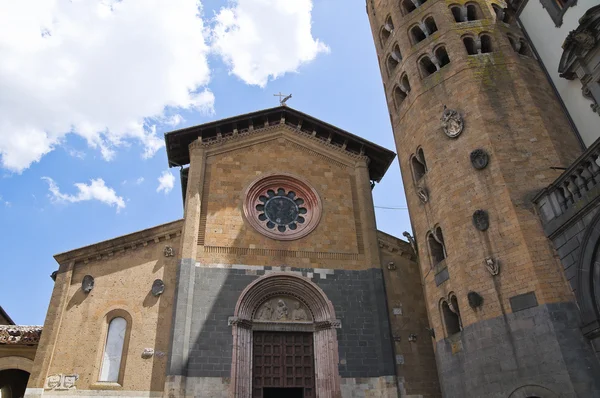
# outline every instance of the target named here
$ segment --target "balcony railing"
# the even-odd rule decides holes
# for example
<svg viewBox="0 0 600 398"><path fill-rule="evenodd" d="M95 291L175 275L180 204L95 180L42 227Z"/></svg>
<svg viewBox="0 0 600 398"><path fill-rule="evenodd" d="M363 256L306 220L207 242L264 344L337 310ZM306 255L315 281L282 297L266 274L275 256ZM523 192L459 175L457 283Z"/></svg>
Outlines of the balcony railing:
<svg viewBox="0 0 600 398"><path fill-rule="evenodd" d="M549 226L548 224L566 214L574 214L583 209L593 202L600 196L600 139L598 139L552 184L540 192L533 200L540 212L541 217L545 227Z"/></svg>

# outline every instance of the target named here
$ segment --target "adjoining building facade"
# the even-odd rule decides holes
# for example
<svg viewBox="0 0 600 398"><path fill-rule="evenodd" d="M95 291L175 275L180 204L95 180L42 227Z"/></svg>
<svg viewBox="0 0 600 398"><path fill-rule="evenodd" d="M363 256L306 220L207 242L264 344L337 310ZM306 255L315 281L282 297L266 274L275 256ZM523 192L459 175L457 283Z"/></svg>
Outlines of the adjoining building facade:
<svg viewBox="0 0 600 398"><path fill-rule="evenodd" d="M595 264L599 233L593 213L588 211L585 193L592 190L597 200L598 149L590 149L583 158L581 141L573 128L573 120L581 126L597 126L581 135L589 146L599 132L594 106L571 98L559 100L554 92L566 93L567 87L556 90L546 76L529 41L517 22L515 8L500 1L367 0L367 7L395 138L418 254L430 322L435 334L435 352L443 397L600 397L600 366L590 340L598 329L598 268ZM581 27L566 40L564 54L560 46L564 40L548 42L559 47L540 52L563 54L559 73L569 79L580 78L588 98L598 86L598 52L597 6L588 10L579 9ZM546 41L548 36L537 28L535 19L553 21L547 14L536 11L527 16L532 25L530 37ZM569 238L569 245L558 250L564 262L577 263L566 274L547 233L559 247ZM572 250L585 234L589 243L578 264ZM570 221L571 231L565 225L568 211L585 215L583 221ZM574 2L557 1L566 22ZM577 108L577 115L567 115L562 104ZM572 291L578 283L577 297L587 296L586 308ZM539 0L529 0L527 7L538 8ZM568 284L576 273L582 281ZM555 0L541 0L547 6Z"/></svg>
<svg viewBox="0 0 600 398"><path fill-rule="evenodd" d="M33 362L38 344L40 339L42 328L41 326L28 326L16 325L9 315L0 307L0 398L22 398L26 390L29 376L33 366Z"/></svg>
<svg viewBox="0 0 600 398"><path fill-rule="evenodd" d="M261 397L441 397L416 257L409 243L376 230L371 183L380 180L396 155L392 152L286 106L282 106L169 133L165 136L169 165L180 167L185 210L183 219L54 256L60 266L26 396L212 397L256 398Z"/></svg>

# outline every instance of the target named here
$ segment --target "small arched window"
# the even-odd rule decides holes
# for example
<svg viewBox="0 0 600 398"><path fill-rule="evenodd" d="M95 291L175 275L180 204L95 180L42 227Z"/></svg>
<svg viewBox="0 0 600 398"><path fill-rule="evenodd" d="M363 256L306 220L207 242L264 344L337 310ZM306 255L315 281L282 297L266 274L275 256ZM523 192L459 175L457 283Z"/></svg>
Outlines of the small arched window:
<svg viewBox="0 0 600 398"><path fill-rule="evenodd" d="M102 364L100 374L99 381L104 382L119 382L119 378L127 330L127 321L121 317L115 317L110 322L108 326L107 338L105 343Z"/></svg>
<svg viewBox="0 0 600 398"><path fill-rule="evenodd" d="M399 63L399 61L394 58L393 55L389 55L387 61L387 66L388 72L390 75L397 66Z"/></svg>
<svg viewBox="0 0 600 398"><path fill-rule="evenodd" d="M521 38L519 39L518 52L518 53L525 56L531 57L532 55L531 51L525 39Z"/></svg>
<svg viewBox="0 0 600 398"><path fill-rule="evenodd" d="M462 22L461 7L459 6L452 6L450 9L454 18L455 22L459 23Z"/></svg>
<svg viewBox="0 0 600 398"><path fill-rule="evenodd" d="M444 323L446 329L447 337L449 337L460 332L461 330L461 325L460 314L458 310L458 304L455 296L454 295L451 297L450 304L447 300L442 301L441 306L441 310Z"/></svg>
<svg viewBox="0 0 600 398"><path fill-rule="evenodd" d="M483 34L480 37L481 49L481 53L490 53L493 51L491 37L487 35Z"/></svg>
<svg viewBox="0 0 600 398"><path fill-rule="evenodd" d="M444 241L441 229L438 225L433 231L430 231L427 237L427 240L430 252L432 263L432 267L434 267L441 262L446 259L446 253Z"/></svg>
<svg viewBox="0 0 600 398"><path fill-rule="evenodd" d="M396 109L399 109L400 106L406 97L406 93L399 88L401 87L396 86L393 91L393 92L394 101Z"/></svg>
<svg viewBox="0 0 600 398"><path fill-rule="evenodd" d="M422 57L419 62L420 67L423 77L426 77L436 72L438 70L437 69L436 65L432 62L430 58L426 56Z"/></svg>
<svg viewBox="0 0 600 398"><path fill-rule="evenodd" d="M411 90L410 84L408 78L406 74L405 74L401 77L401 81L400 86L401 86L403 91L408 94Z"/></svg>
<svg viewBox="0 0 600 398"><path fill-rule="evenodd" d="M472 3L466 4L466 8L467 20L470 21L478 20L482 19L482 14L478 4Z"/></svg>
<svg viewBox="0 0 600 398"><path fill-rule="evenodd" d="M391 34L391 32L385 29L385 27L384 26L381 30L380 35L380 41L381 47L384 47Z"/></svg>
<svg viewBox="0 0 600 398"><path fill-rule="evenodd" d="M509 14L506 10L506 9L501 8L500 6L496 4L492 4L492 7L496 15L496 21L500 21L505 23L509 23Z"/></svg>
<svg viewBox="0 0 600 398"><path fill-rule="evenodd" d="M437 31L438 30L437 26L433 17L429 17L425 19L424 23L428 31L428 34L431 35Z"/></svg>
<svg viewBox="0 0 600 398"><path fill-rule="evenodd" d="M427 36L425 34L422 30L420 26L417 25L410 29L410 31L413 44L414 45L426 39Z"/></svg>
<svg viewBox="0 0 600 398"><path fill-rule="evenodd" d="M404 15L406 15L410 13L416 9L417 8L414 3L410 0L402 0L401 4L401 8L403 12Z"/></svg>
<svg viewBox="0 0 600 398"><path fill-rule="evenodd" d="M507 37L511 45L511 46L515 52L518 52L518 42L513 36L509 35L507 35Z"/></svg>
<svg viewBox="0 0 600 398"><path fill-rule="evenodd" d="M435 50L435 55L439 62L439 64L440 68L450 63L450 59L445 48L446 47L439 47L439 48Z"/></svg>
<svg viewBox="0 0 600 398"><path fill-rule="evenodd" d="M426 174L427 170L424 154L422 148L418 148L417 152L411 156L411 167L412 169L414 182L416 183Z"/></svg>
<svg viewBox="0 0 600 398"><path fill-rule="evenodd" d="M468 55L473 55L477 54L476 45L474 39L471 37L467 36L463 38L463 42L465 46L466 52L467 50Z"/></svg>

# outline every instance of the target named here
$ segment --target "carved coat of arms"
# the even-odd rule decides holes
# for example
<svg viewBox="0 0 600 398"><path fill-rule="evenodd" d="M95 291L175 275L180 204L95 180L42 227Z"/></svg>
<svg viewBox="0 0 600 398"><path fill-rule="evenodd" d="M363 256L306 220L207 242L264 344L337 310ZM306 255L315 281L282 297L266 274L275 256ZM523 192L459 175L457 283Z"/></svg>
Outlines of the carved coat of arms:
<svg viewBox="0 0 600 398"><path fill-rule="evenodd" d="M441 118L441 125L444 132L447 136L451 138L455 138L459 136L463 130L464 126L463 120L460 114L456 110L450 109L444 106L444 111Z"/></svg>

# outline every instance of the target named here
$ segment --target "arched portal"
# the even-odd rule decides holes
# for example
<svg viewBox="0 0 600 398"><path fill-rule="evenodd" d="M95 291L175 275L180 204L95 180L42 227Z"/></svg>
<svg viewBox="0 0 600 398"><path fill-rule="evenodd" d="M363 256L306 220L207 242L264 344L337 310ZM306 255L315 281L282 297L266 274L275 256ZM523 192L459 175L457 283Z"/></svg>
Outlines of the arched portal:
<svg viewBox="0 0 600 398"><path fill-rule="evenodd" d="M5 369L0 371L0 398L19 398L24 396L30 374L26 371L18 369Z"/></svg>
<svg viewBox="0 0 600 398"><path fill-rule="evenodd" d="M336 328L340 327L340 321L336 319L333 306L321 289L307 278L287 273L275 273L260 278L249 285L242 293L236 305L234 316L228 321L233 328L233 342L231 387L230 396L237 398L249 398L264 397L261 385L253 390L253 373L256 369L253 365L255 336L259 336L263 340L257 342L257 347L264 342L265 332L271 332L275 338L279 332L281 338L288 338L303 350L311 349L314 360L313 376L315 397L322 398L341 398L340 379L338 369L338 348ZM307 336L312 341L306 341ZM284 366L279 371L284 372Z"/></svg>

